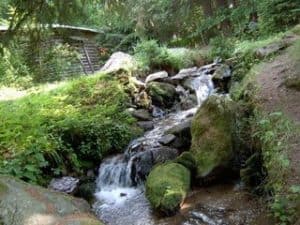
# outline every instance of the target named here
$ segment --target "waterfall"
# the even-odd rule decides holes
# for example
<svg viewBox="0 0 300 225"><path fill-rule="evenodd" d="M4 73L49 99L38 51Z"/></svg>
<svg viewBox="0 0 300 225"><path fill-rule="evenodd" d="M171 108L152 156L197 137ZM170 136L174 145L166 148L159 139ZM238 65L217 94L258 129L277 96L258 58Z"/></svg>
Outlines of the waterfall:
<svg viewBox="0 0 300 225"><path fill-rule="evenodd" d="M200 107L202 103L206 100L213 90L214 89L214 85L211 78L211 75L202 75L193 79L193 85L197 98L198 107Z"/></svg>
<svg viewBox="0 0 300 225"><path fill-rule="evenodd" d="M112 225L120 223L121 220L124 225L127 217L130 215L131 221L134 220L133 215L135 212L138 220L144 213L143 223L134 223L134 225L141 224L151 224L151 222L145 222L147 215L150 215L148 203L143 192L143 181L144 177L140 175L135 163L140 160L143 164L147 159L151 160L152 155L151 150L161 146L158 140L165 134L165 131L184 121L189 117L194 114L201 105L213 91L213 84L211 76L204 73L202 73L197 76L191 77L191 84L197 98L197 105L192 109L184 111L173 112L166 115L159 113L159 115L154 121L154 129L147 132L141 137L132 141L127 148L124 154L115 156L107 159L103 161L99 169L99 175L97 179L97 192L95 195L98 200L94 205L94 209L101 219L108 221ZM146 168L150 170L153 165L149 162ZM132 224L132 222L128 222L128 224Z"/></svg>

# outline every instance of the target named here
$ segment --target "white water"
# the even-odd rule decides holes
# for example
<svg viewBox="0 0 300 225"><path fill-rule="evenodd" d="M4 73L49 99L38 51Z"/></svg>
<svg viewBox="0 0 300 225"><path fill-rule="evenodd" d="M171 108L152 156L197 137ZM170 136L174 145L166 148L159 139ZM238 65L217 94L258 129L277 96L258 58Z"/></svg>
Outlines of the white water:
<svg viewBox="0 0 300 225"><path fill-rule="evenodd" d="M195 114L197 110L213 91L213 84L210 75L202 75L193 79L193 85L197 98L198 104L196 107L186 111L173 112L155 121L154 129L146 133L141 137L136 139L130 143L125 153L105 160L101 165L99 169L99 175L97 181L97 191L95 195L98 201L93 205L94 210L99 218L109 225L118 225L122 224L139 225L150 225L154 224L150 207L148 202L144 194L144 190L142 178L132 170L132 165L138 153L146 151L152 148L160 146L158 140L164 135L165 131L184 121Z"/></svg>

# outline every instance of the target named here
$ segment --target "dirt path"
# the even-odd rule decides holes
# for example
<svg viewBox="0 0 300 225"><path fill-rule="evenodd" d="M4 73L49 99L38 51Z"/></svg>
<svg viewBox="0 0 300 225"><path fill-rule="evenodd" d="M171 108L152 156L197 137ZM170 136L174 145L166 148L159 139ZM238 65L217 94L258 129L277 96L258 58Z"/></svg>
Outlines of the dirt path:
<svg viewBox="0 0 300 225"><path fill-rule="evenodd" d="M300 91L293 89L287 88L284 83L287 77L288 76L292 75L300 77L300 71L299 66L300 62L293 61L288 51L284 51L283 53L276 57L270 63L266 63L263 69L259 73L256 79L257 82L260 87L260 90L258 94L261 104L263 108L266 112L271 112L280 111L284 113L287 117L291 119L292 123L298 127L300 127ZM291 173L290 173L287 181L289 185L300 185L300 135L295 134L297 135L291 139L290 151L289 152L289 157L291 165Z"/></svg>

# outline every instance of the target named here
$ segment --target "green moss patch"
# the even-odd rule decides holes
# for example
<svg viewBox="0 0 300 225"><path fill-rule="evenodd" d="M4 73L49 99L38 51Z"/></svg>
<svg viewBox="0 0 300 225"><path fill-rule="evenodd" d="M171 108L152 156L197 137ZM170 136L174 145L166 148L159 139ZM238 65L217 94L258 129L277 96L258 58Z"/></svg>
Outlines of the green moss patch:
<svg viewBox="0 0 300 225"><path fill-rule="evenodd" d="M159 106L166 107L171 107L178 96L177 95L175 87L172 85L167 83L155 82L151 82L147 88L147 91L151 97L154 104Z"/></svg>
<svg viewBox="0 0 300 225"><path fill-rule="evenodd" d="M147 179L146 186L146 195L151 204L153 208L165 214L169 215L175 213L179 209L180 205L184 199L190 187L190 171L180 164L176 163L165 163L157 166L152 170Z"/></svg>

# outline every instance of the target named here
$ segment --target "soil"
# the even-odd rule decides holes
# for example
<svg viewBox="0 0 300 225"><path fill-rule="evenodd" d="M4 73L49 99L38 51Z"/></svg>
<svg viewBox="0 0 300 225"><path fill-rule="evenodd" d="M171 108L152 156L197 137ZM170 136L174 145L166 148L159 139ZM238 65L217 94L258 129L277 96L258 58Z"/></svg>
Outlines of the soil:
<svg viewBox="0 0 300 225"><path fill-rule="evenodd" d="M258 95L258 98L264 111L271 113L281 111L288 117L296 128L300 129L300 92L295 89L287 88L285 85L286 78L292 75L296 77L300 77L299 62L294 62L288 52L289 51L284 51L264 66L257 76L256 81L260 88ZM295 136L291 138L288 155L289 155L291 171L287 178L287 182L288 186L293 185L300 185L300 132L296 132Z"/></svg>

